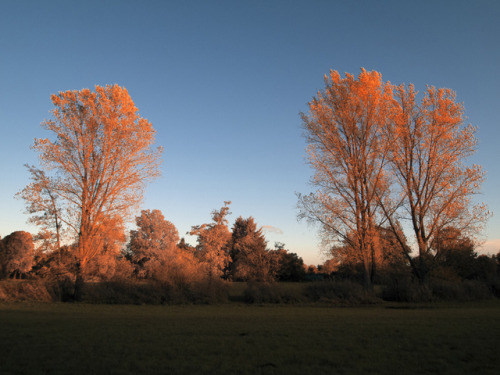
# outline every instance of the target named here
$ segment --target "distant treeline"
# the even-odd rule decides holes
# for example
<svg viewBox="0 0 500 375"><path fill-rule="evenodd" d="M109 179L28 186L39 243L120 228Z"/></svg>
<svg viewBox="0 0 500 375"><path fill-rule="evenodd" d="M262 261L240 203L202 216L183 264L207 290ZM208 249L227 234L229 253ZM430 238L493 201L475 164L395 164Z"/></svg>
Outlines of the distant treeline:
<svg viewBox="0 0 500 375"><path fill-rule="evenodd" d="M460 234L458 230L446 230L435 245L435 255L424 260L430 276L424 284L414 277L407 257L401 254L390 231L380 227L375 268L375 290L363 287L363 261L349 256L349 249L332 248L332 257L320 265L306 265L298 255L290 252L280 242L269 250L265 236L252 217L246 218L238 217L230 229L228 225L229 201L221 209L212 211L212 222L193 227L191 233L197 237L197 246L192 246L179 236L177 229L159 210L143 210L136 220L137 227L126 236L116 228L110 228L101 239L98 251L83 269L77 256L78 245L54 246L55 242L39 235L34 238L27 232L14 232L0 240L0 277L6 281L0 282L0 300L84 301L98 303L202 303L225 302L231 297L232 282L246 282L246 288L236 300L251 302L293 302L314 301L360 303L372 303L381 299L399 301L430 301L438 299L470 300L500 296L500 253L494 256L476 255L473 242ZM306 282L305 286L291 287L281 282ZM417 256L412 258L414 262L420 261Z"/></svg>

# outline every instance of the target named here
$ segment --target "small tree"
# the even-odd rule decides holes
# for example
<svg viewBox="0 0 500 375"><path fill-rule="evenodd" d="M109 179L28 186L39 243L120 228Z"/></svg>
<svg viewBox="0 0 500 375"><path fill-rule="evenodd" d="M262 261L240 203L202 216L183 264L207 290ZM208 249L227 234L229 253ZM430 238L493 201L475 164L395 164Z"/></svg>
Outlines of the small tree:
<svg viewBox="0 0 500 375"><path fill-rule="evenodd" d="M178 232L175 226L170 222L166 220L160 210L142 210L141 215L136 218L137 230L130 231L130 241L128 247L129 255L131 259L137 266L138 275L144 277L153 277L161 271L162 266L165 266L165 262L168 255L174 253L176 249L176 245L179 240Z"/></svg>
<svg viewBox="0 0 500 375"><path fill-rule="evenodd" d="M228 221L226 217L230 214L229 209L230 201L225 201L223 207L219 210L212 211L212 223L193 226L189 234L197 236L197 252L201 261L205 264L207 270L207 274L210 284L213 279L222 277L229 263L230 259L228 248L228 244L231 238L231 234L227 225Z"/></svg>
<svg viewBox="0 0 500 375"><path fill-rule="evenodd" d="M17 277L30 271L32 267L34 259L34 249L33 240L31 234L23 231L16 231L0 240L0 278L13 277Z"/></svg>
<svg viewBox="0 0 500 375"><path fill-rule="evenodd" d="M268 255L270 259L270 264L271 272L275 279L282 281L299 281L303 279L305 275L304 260L295 253L292 253L285 249L285 244L277 242L274 250L269 250Z"/></svg>
<svg viewBox="0 0 500 375"><path fill-rule="evenodd" d="M34 239L40 243L40 247L43 251L59 249L61 246L62 226L63 222L62 216L62 212L57 191L57 186L61 183L56 180L47 176L44 171L35 167L26 164L31 176L32 182L20 192L16 194L17 197L24 199L27 205L27 213L32 215L28 222L39 226L41 229Z"/></svg>
<svg viewBox="0 0 500 375"><path fill-rule="evenodd" d="M427 266L432 276L444 278L461 279L471 279L475 274L474 264L477 258L474 242L455 228L451 227L447 227L438 232L430 246L429 253L433 255L432 260L429 260Z"/></svg>
<svg viewBox="0 0 500 375"><path fill-rule="evenodd" d="M230 263L230 274L233 280L251 280L266 281L271 277L270 268L270 259L266 249L267 243L261 229L257 229L257 225L252 217L245 219L238 217L233 225L230 246L231 265Z"/></svg>

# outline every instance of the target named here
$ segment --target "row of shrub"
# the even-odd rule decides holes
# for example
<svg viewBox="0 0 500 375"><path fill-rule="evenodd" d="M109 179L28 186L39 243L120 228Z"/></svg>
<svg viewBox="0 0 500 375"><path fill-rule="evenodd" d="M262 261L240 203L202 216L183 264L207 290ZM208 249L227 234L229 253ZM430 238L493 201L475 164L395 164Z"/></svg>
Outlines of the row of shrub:
<svg viewBox="0 0 500 375"><path fill-rule="evenodd" d="M106 282L85 283L82 290L81 302L99 304L200 304L223 303L229 301L230 283L220 280L213 280L209 283L175 284L163 282L123 280ZM364 290L361 285L348 281L331 282L325 281L308 283L281 283L249 282L243 292L242 300L247 303L286 303L323 302L339 304L354 304L375 303L380 301L372 292ZM74 293L74 283L67 279L49 282L45 280L5 280L0 282L0 301L15 301L62 302L72 301Z"/></svg>
<svg viewBox="0 0 500 375"><path fill-rule="evenodd" d="M395 281L388 285L378 287L373 290L367 290L358 283L344 280L303 283L282 283L248 282L240 297L231 299L252 304L272 303L277 304L310 303L325 303L339 305L354 305L379 303L383 301L413 302L462 301L482 300L500 296L500 285L491 286L479 281L467 280L458 283L439 280L434 280L425 284L408 281ZM231 283L218 279L193 283L174 283L154 281L133 281L129 280L87 283L83 285L80 302L99 304L203 304L224 303L230 300ZM5 280L0 282L0 301L17 301L62 302L73 301L75 286L71 279L66 278L49 281L41 279L29 280Z"/></svg>
<svg viewBox="0 0 500 375"><path fill-rule="evenodd" d="M381 298L387 301L410 302L430 302L443 300L448 301L469 301L489 299L496 297L500 297L500 284L496 282L494 283L488 283L477 280L465 280L457 282L436 279L424 284L407 280L394 280L382 289Z"/></svg>
<svg viewBox="0 0 500 375"><path fill-rule="evenodd" d="M374 291L365 289L359 284L349 281L321 281L315 282L294 284L272 283L248 283L247 287L244 292L244 300L248 303L307 303L314 302L334 304L346 304L351 305L379 303L382 300L376 296Z"/></svg>
<svg viewBox="0 0 500 375"><path fill-rule="evenodd" d="M245 302L250 303L280 303L313 302L350 305L370 304L379 303L383 301L404 302L411 302L415 303L424 302L451 301L469 301L482 300L500 297L500 285L491 286L477 280L465 280L461 282L452 282L440 280L435 280L424 284L412 281L395 282L388 285L378 287L373 290L368 290L362 287L361 284L349 281L332 281L312 282L304 285L302 289L288 287L277 284L251 283L245 291Z"/></svg>
<svg viewBox="0 0 500 375"><path fill-rule="evenodd" d="M81 291L80 302L98 304L154 304L213 303L222 303L228 300L228 283L221 280L213 280L208 283L181 283L177 284L155 281L140 281L122 280L124 281L90 282L84 284ZM34 279L30 280L0 280L0 301L67 302L75 301L75 283L67 277L63 279L55 280Z"/></svg>

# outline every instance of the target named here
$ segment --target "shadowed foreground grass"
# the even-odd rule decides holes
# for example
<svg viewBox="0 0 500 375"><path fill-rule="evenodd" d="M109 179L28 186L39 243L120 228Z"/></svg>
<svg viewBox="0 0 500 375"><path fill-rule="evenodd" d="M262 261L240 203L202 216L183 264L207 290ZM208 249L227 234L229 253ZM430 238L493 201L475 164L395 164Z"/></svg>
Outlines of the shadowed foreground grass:
<svg viewBox="0 0 500 375"><path fill-rule="evenodd" d="M358 308L334 308L322 306L253 306L234 304L211 306L135 306L68 304L0 304L0 374L200 374L302 374L306 373L355 374L376 373L455 374L461 373L500 374L500 302L489 302L440 307L433 304L430 308L399 308L407 305L378 306Z"/></svg>

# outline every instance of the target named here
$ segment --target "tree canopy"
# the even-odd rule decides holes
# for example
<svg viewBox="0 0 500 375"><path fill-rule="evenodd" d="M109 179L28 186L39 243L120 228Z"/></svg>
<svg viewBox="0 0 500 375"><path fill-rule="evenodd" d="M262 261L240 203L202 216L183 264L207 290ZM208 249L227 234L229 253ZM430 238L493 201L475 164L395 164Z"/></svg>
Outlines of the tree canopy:
<svg viewBox="0 0 500 375"><path fill-rule="evenodd" d="M18 276L31 270L34 258L34 246L32 237L30 233L22 231L17 231L12 233L0 240L0 278L12 276Z"/></svg>
<svg viewBox="0 0 500 375"><path fill-rule="evenodd" d="M267 280L270 276L270 264L269 257L266 250L267 243L261 229L257 229L257 225L252 217L244 219L240 216L236 220L233 226L230 244L230 253L231 259L230 272L233 280Z"/></svg>
<svg viewBox="0 0 500 375"><path fill-rule="evenodd" d="M300 197L301 216L321 223L324 235L327 240L339 243L347 243L364 265L365 284L370 284L373 280L375 261L375 229L380 219L380 210L377 198L387 186L384 169L388 146L384 141L384 129L388 122L391 106L392 88L390 84L382 82L381 73L362 71L357 78L347 73L344 79L335 71L331 71L329 76L325 77L325 90L317 94L309 104L309 114L302 114L307 144L308 161L314 170L312 184L318 188L314 194Z"/></svg>
<svg viewBox="0 0 500 375"><path fill-rule="evenodd" d="M481 167L477 165L468 166L463 163L477 150L476 128L471 125L464 125L464 109L462 103L457 103L455 93L449 89L437 89L431 86L427 88L419 104L416 99L417 93L412 85L407 86L401 85L395 88L395 96L392 117L386 129L387 143L390 147L388 172L392 179L393 197L387 197L383 202L389 223L395 228L395 223L404 220L411 223L413 237L417 245L420 263L414 266L417 276L422 279L426 278L427 266L424 261L431 253L430 245L440 233L449 228L457 228L462 232L473 236L487 219L488 213L484 204L472 205L472 197L478 193L484 178L484 173ZM399 235L403 232L394 230L395 234Z"/></svg>
<svg viewBox="0 0 500 375"><path fill-rule="evenodd" d="M308 147L308 160L315 172L311 182L318 188L315 193L299 197L300 217L319 222L326 242L341 244L345 251L345 244L363 264L366 284L373 280L377 242L377 227L387 222L400 245L400 250L412 264L416 276L424 280L426 273L425 256L430 254L430 244L440 231L448 227L456 227L472 236L489 215L484 205L472 206L472 196L478 193L485 175L479 165L466 166L464 161L476 151L475 127L464 125L463 106L455 101L455 95L451 90L428 87L418 105L416 99L417 93L412 86L395 86L382 81L380 73L363 71L356 78L347 73L344 79L334 70L325 79L325 88L309 104L309 113L302 115ZM410 243L416 243L419 255L419 264L413 262L408 250L405 233L412 234ZM410 226L401 225L409 221Z"/></svg>
<svg viewBox="0 0 500 375"><path fill-rule="evenodd" d="M212 211L212 222L192 227L190 234L197 236L197 251L201 259L205 264L207 268L207 274L210 280L222 276L228 265L230 260L228 248L228 243L231 237L231 234L227 225L228 223L227 216L230 214L229 209L230 201L225 201L223 207L219 210Z"/></svg>
<svg viewBox="0 0 500 375"><path fill-rule="evenodd" d="M35 206L35 210L39 209L49 213L58 212L60 219L72 233L73 237L78 245L77 257L83 270L88 262L98 254L100 250L96 242L109 221L117 215L126 220L141 201L145 184L160 175L161 148L154 150L155 131L149 121L141 117L126 89L116 85L103 87L97 85L94 92L88 90L59 92L51 97L55 107L52 111L53 118L42 123L42 127L52 133L54 138L35 139L34 148L38 153L45 175L43 180L35 179L29 190L38 189L42 181L61 206L57 210L49 211L43 206ZM28 204L32 206L37 197L23 194Z"/></svg>
<svg viewBox="0 0 500 375"><path fill-rule="evenodd" d="M136 224L139 229L130 231L130 240L128 249L130 257L139 268L139 273L147 275L152 273L157 267L157 263L161 263L169 252L173 253L179 240L179 235L175 226L170 222L166 220L160 210L142 210L141 215L136 218Z"/></svg>

